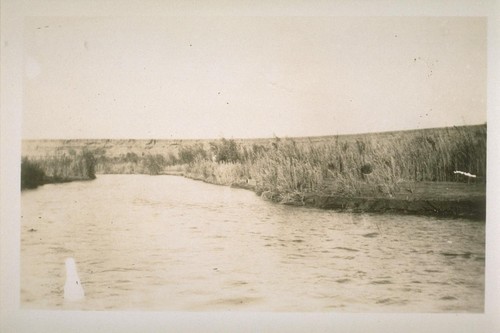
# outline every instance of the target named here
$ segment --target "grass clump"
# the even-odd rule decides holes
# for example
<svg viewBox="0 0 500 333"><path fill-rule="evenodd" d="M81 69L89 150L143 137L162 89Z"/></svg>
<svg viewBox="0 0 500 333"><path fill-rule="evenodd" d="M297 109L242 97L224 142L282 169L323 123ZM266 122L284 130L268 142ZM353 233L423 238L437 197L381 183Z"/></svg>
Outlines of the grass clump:
<svg viewBox="0 0 500 333"><path fill-rule="evenodd" d="M46 176L45 173L38 163L31 161L27 158L22 158L21 167L21 189L32 189L44 184L46 180Z"/></svg>
<svg viewBox="0 0 500 333"><path fill-rule="evenodd" d="M63 154L46 156L41 158L31 159L23 157L21 163L21 189L35 188L43 184L65 182L77 180L90 180L96 178L96 160L94 154L89 151L85 150L78 154L73 151L68 154L64 153Z"/></svg>
<svg viewBox="0 0 500 333"><path fill-rule="evenodd" d="M230 185L242 182L243 181L248 178L248 172L246 169L247 166L241 163L235 162L217 162L204 159L199 159L185 166L185 176L195 179L203 180L210 183L221 185Z"/></svg>

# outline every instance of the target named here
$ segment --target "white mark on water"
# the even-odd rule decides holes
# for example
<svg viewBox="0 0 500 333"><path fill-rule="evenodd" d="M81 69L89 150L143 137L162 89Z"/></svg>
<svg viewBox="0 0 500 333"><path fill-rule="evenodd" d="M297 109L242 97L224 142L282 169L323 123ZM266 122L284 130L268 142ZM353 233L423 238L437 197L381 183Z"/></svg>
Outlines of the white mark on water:
<svg viewBox="0 0 500 333"><path fill-rule="evenodd" d="M79 278L76 267L75 260L72 258L67 258L65 262L66 270L66 280L64 288L64 299L71 302L76 301L82 300L84 297L84 291Z"/></svg>

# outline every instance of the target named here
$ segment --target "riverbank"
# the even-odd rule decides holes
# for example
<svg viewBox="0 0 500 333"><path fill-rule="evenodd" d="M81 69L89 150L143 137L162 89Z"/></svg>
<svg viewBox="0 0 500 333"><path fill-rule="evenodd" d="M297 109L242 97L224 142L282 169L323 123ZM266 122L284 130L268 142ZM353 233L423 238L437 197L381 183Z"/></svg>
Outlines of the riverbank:
<svg viewBox="0 0 500 333"><path fill-rule="evenodd" d="M484 221L486 217L486 183L426 182L406 182L399 184L397 190L392 193L386 193L377 186L365 185L359 196L345 196L322 193L309 193L305 194L295 193L286 195L260 190L258 186L250 180L242 181L229 184L230 187L249 190L254 192L265 200L271 201L280 204L359 213L387 213L434 216L455 218L459 217ZM191 179L217 185L228 185L213 182L202 177L187 174L178 171L164 173L168 175L182 176Z"/></svg>
<svg viewBox="0 0 500 333"><path fill-rule="evenodd" d="M56 175L63 177L96 173L111 174L146 174L155 175L172 173L218 185L229 185L250 189L267 199L284 204L313 206L317 208L383 212L389 211L450 216L469 216L481 218L485 216L486 153L487 125L480 125L393 132L310 138L271 138L264 140L242 140L226 139L186 142L182 141L142 140L99 140L91 142L84 140L57 142L23 142L23 152L28 156L33 156L50 177ZM77 155L75 147L83 147L84 155ZM92 166L86 172L82 166ZM44 158L38 157L45 151Z"/></svg>
<svg viewBox="0 0 500 333"><path fill-rule="evenodd" d="M469 184L445 182L441 183L424 182L422 183L409 183L394 195L389 196L371 196L345 197L317 194L306 195L304 199L304 205L325 209L345 210L354 212L399 213L418 215L429 215L447 217L461 217L485 221L486 215L486 184Z"/></svg>
<svg viewBox="0 0 500 333"><path fill-rule="evenodd" d="M86 181L90 181L96 178L71 177L66 178L50 177L46 177L45 179L35 185L27 186L22 186L20 190L24 190L35 189L41 186L49 184L58 184L74 182Z"/></svg>
<svg viewBox="0 0 500 333"><path fill-rule="evenodd" d="M46 184L64 183L76 181L86 181L95 179L95 159L92 153L84 151L78 154L54 156L47 156L43 158L33 158L23 157L21 163L21 190L29 189L33 189Z"/></svg>

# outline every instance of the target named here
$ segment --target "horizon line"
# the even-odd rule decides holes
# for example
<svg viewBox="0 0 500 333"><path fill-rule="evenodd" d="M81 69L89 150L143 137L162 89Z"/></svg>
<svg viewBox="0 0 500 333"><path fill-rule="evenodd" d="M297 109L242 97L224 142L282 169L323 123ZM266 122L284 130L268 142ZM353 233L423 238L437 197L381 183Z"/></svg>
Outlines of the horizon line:
<svg viewBox="0 0 500 333"><path fill-rule="evenodd" d="M74 141L97 140L97 141L104 140L150 140L173 141L205 141L226 139L229 140L270 140L278 138L281 139L298 139L317 138L338 137L342 137L363 135L374 134L374 135L395 133L400 132L410 132L430 130L443 129L459 128L481 126L487 126L487 122L482 122L482 123L463 125L456 125L436 127L417 128L413 129L393 130L370 132L362 132L339 134L312 135L310 136L279 136L275 135L267 137L227 137L223 136L216 138L166 138L152 137L132 138L128 137L114 138L110 137L92 138L86 137L88 138L21 138L21 141Z"/></svg>

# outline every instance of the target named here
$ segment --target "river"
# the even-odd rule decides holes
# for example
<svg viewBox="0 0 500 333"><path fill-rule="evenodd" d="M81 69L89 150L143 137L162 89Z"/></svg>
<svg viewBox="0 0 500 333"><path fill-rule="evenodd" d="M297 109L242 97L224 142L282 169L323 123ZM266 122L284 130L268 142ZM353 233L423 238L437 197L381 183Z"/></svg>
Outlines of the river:
<svg viewBox="0 0 500 333"><path fill-rule="evenodd" d="M21 199L21 306L25 308L48 309L197 311L432 312L483 312L484 303L485 222L457 219L396 215L358 214L280 205L265 201L250 191L208 184L176 176L121 175L100 175L93 181L46 185L34 190L22 191ZM64 300L65 260L68 256L74 258L85 295L85 300L73 303Z"/></svg>

